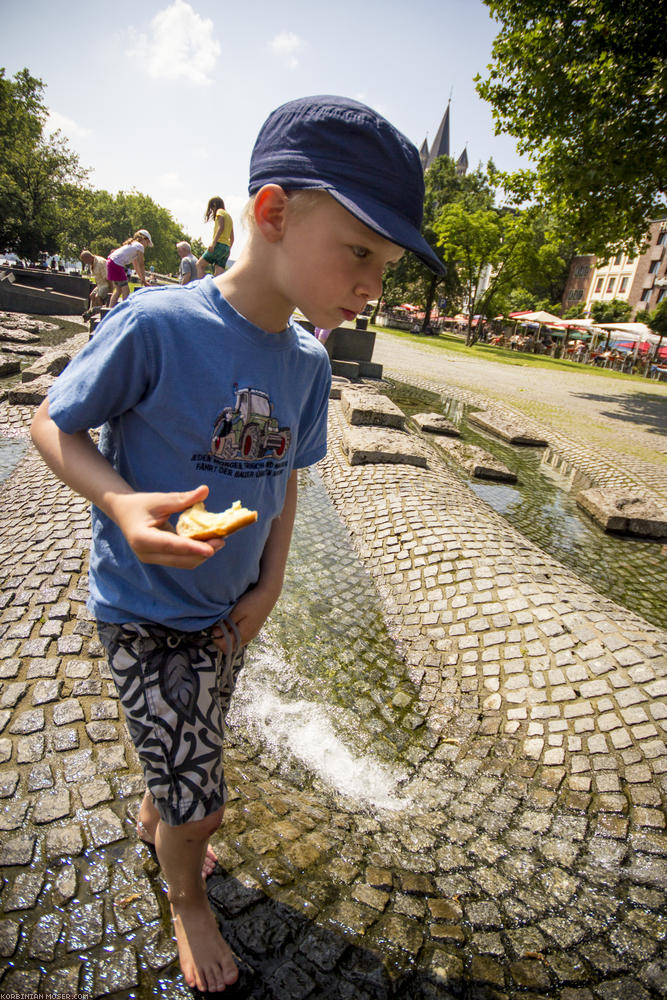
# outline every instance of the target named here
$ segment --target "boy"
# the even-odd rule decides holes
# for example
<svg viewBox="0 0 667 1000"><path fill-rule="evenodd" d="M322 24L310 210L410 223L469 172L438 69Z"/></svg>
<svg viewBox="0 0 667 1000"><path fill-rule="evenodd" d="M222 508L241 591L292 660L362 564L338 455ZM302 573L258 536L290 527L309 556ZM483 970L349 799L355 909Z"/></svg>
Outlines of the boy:
<svg viewBox="0 0 667 1000"><path fill-rule="evenodd" d="M129 729L143 765L147 789L139 811L138 835L154 843L168 886L181 966L188 986L220 992L239 977L231 951L221 937L207 899L203 879L215 862L207 841L222 821L226 793L221 766L222 724L247 643L256 636L280 595L296 505L296 470L324 457L330 369L324 346L289 319L297 305L314 325L329 330L352 318L381 293L383 269L410 248L436 271L442 266L420 234L424 181L417 149L378 114L356 102L336 97L312 97L291 102L272 113L260 131L250 163L249 239L238 262L228 271L182 288L168 287L137 293L105 319L91 341L57 381L33 420L32 438L53 472L94 504L89 594ZM226 540L196 541L175 534L170 518L207 496L209 510L220 511L236 499L259 512L258 522ZM103 424L98 451L87 430Z"/></svg>

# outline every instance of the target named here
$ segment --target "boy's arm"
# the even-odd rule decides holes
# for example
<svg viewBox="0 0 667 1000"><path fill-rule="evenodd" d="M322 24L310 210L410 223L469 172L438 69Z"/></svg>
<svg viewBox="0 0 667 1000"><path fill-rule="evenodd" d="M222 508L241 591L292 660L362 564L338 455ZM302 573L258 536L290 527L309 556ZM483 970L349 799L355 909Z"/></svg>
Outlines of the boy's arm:
<svg viewBox="0 0 667 1000"><path fill-rule="evenodd" d="M46 463L56 476L78 493L88 499L119 526L131 548L142 562L194 569L221 548L222 539L200 542L177 535L168 520L170 515L181 511L208 496L208 487L202 486L193 491L178 493L138 493L119 475L99 451L86 431L69 434L62 431L49 416L47 398L36 411L31 428L32 440Z"/></svg>
<svg viewBox="0 0 667 1000"><path fill-rule="evenodd" d="M281 514L274 519L263 552L260 567L260 577L256 585L240 598L228 616L238 627L243 645L247 644L257 635L277 601L282 589L286 564L290 546L296 509L298 486L297 473L295 469L288 480L285 502ZM225 650L224 632L217 625L212 632L218 640L218 645Z"/></svg>

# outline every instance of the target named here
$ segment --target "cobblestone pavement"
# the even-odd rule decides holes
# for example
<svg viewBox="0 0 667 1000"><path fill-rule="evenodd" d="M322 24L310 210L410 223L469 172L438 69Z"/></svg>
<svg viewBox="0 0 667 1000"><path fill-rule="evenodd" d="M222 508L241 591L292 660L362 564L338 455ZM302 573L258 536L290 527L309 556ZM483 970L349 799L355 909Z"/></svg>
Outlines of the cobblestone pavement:
<svg viewBox="0 0 667 1000"><path fill-rule="evenodd" d="M663 496L667 496L667 384L649 380L634 380L503 364L446 351L429 343L416 343L378 332L372 359L384 366L385 374L393 373L412 382L420 378L446 385L449 393L470 402L489 401L502 413L510 406L548 430L550 440L561 453L604 485L649 485Z"/></svg>
<svg viewBox="0 0 667 1000"><path fill-rule="evenodd" d="M221 867L209 881L211 900L242 964L241 984L227 996L277 998L556 998L560 1000L643 1000L667 995L664 936L667 877L664 798L667 787L667 635L598 594L489 510L431 451L426 470L402 466L349 466L341 453L341 406L332 401L329 453L316 472L304 473L287 590L240 683L226 762L231 795L224 826L215 840ZM135 839L132 821L142 780L86 605L87 504L56 483L30 448L0 492L2 583L0 601L1 991L82 991L97 996L186 996L167 922L163 882L151 850ZM304 704L327 707L342 741L367 773L378 767L396 780L390 801L373 805L354 791L366 775L358 770L342 795L295 749L257 733L279 730L281 715ZM24 436L32 408L1 406L0 433ZM577 441L568 446L601 477L614 462ZM251 710L274 675L279 697L259 723ZM655 472L656 493L666 486ZM415 377L433 380L433 369Z"/></svg>

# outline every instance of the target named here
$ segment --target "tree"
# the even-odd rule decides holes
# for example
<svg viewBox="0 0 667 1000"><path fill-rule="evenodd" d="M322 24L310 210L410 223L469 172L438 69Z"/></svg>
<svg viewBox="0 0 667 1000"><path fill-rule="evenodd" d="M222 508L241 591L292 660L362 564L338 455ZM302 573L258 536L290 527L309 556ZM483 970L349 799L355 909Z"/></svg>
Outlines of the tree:
<svg viewBox="0 0 667 1000"><path fill-rule="evenodd" d="M616 298L608 301L596 301L591 304L591 317L595 323L629 322L632 312L632 307L627 301Z"/></svg>
<svg viewBox="0 0 667 1000"><path fill-rule="evenodd" d="M655 308L650 315L648 324L654 332L660 337L655 349L655 358L658 358L663 339L667 334L667 298L664 298Z"/></svg>
<svg viewBox="0 0 667 1000"><path fill-rule="evenodd" d="M468 317L466 344L472 343L474 314L485 316L505 303L508 294L531 268L534 254L533 212L517 213L494 209L468 211L464 202L458 202L443 208L435 227L439 243L447 258L453 261L467 299Z"/></svg>
<svg viewBox="0 0 667 1000"><path fill-rule="evenodd" d="M519 199L532 195L549 206L562 225L578 235L580 248L604 258L617 250L635 250L645 237L649 221L664 210L667 181L667 54L665 43L667 1L619 0L483 0L502 27L493 45L493 59L487 79L476 78L478 93L491 104L497 133L506 132L518 139L518 150L534 161L536 169L503 178Z"/></svg>
<svg viewBox="0 0 667 1000"><path fill-rule="evenodd" d="M59 132L49 135L44 132L47 110L42 97L44 86L40 80L31 76L26 68L18 72L12 80L5 79L5 70L0 68L0 248L16 251L20 255L34 259L41 250L52 252L57 249L58 214L63 186L81 183L88 173L80 167L77 155L70 150L66 141Z"/></svg>
<svg viewBox="0 0 667 1000"><path fill-rule="evenodd" d="M154 245L146 254L147 267L153 265L158 273L177 272L179 259L175 246L182 239L192 243L196 254L201 245L189 238L167 209L154 202L151 198L136 191L118 193L114 195L107 191L73 186L64 187L61 193L61 210L59 214L58 244L60 252L68 256L77 256L84 247L104 257L140 228L147 228L151 234Z"/></svg>
<svg viewBox="0 0 667 1000"><path fill-rule="evenodd" d="M446 301L448 309L461 298L456 268L450 266L438 245L438 237L434 227L442 209L451 202L462 201L470 208L489 208L493 205L494 195L487 174L479 168L464 176L457 174L455 161L446 155L437 158L425 173L425 192L422 234L440 257L447 269L445 276L436 275L412 254L406 253L396 266L387 272L383 286L383 299L386 305L396 305L402 302L409 301L424 308L423 329L429 324L432 309L436 299Z"/></svg>

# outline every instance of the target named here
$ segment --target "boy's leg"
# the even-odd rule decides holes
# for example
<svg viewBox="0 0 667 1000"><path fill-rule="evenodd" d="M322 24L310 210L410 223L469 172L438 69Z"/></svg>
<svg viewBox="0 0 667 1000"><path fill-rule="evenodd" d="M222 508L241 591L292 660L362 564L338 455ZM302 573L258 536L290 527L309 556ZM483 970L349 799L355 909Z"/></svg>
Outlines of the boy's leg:
<svg viewBox="0 0 667 1000"><path fill-rule="evenodd" d="M205 819L172 827L160 819L156 834L156 847L158 858L168 885L168 894L176 935L181 967L187 984L202 991L219 991L237 981L238 971L231 950L220 934L218 926L210 906L200 874L209 838L221 823L223 812L222 808Z"/></svg>
<svg viewBox="0 0 667 1000"><path fill-rule="evenodd" d="M160 820L160 815L154 803L151 793L146 789L137 817L137 832L140 839L147 843L155 845L157 828ZM202 877L204 880L212 874L217 864L217 856L209 843L207 846L201 872Z"/></svg>
<svg viewBox="0 0 667 1000"><path fill-rule="evenodd" d="M222 762L224 719L243 659L235 625L236 653L230 643L230 653L224 656L209 632L188 634L160 627L135 624L119 626L98 623L100 638L109 653L109 663L127 724L143 766L148 791L143 800L139 820L152 819L157 804L160 816L155 828L155 846L168 886L181 964L187 983L200 989L221 990L237 980L238 974L230 949L221 937L208 901L202 875L208 840L221 823L226 795Z"/></svg>

